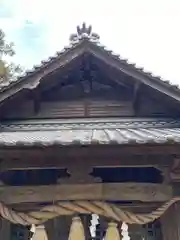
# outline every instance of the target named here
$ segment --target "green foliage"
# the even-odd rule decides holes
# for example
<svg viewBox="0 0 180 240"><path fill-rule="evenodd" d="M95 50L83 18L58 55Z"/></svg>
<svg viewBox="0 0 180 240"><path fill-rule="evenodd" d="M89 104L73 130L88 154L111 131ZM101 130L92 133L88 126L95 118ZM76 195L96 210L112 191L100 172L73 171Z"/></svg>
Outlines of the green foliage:
<svg viewBox="0 0 180 240"><path fill-rule="evenodd" d="M8 43L7 43L5 38L5 34L0 28L0 82L5 81L7 81L12 80L12 79L17 77L22 71L21 67L20 66L13 63L8 63L10 62L6 60L5 61L6 57L10 57L14 56L15 52L14 49L14 45L12 42Z"/></svg>
<svg viewBox="0 0 180 240"><path fill-rule="evenodd" d="M3 55L13 56L15 53L13 49L14 45L13 43L6 43L5 38L5 34L0 28L0 56L2 59Z"/></svg>

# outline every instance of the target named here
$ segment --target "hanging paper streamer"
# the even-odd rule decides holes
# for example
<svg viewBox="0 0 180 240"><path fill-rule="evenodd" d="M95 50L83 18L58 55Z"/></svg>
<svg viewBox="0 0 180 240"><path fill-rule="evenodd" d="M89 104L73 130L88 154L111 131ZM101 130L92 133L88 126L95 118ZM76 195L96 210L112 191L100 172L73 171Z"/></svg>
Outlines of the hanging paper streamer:
<svg viewBox="0 0 180 240"><path fill-rule="evenodd" d="M121 233L123 237L122 240L130 240L128 229L128 226L124 221L121 227L122 232Z"/></svg>

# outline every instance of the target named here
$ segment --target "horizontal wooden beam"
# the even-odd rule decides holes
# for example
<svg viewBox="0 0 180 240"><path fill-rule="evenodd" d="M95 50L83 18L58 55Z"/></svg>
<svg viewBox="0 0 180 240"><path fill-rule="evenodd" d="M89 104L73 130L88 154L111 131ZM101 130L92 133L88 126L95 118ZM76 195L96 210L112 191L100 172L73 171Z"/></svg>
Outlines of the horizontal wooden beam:
<svg viewBox="0 0 180 240"><path fill-rule="evenodd" d="M96 159L103 156L110 157L115 157L123 155L152 155L150 156L159 155L171 155L175 154L180 155L180 144L146 144L140 145L142 144L121 145L115 144L117 145L104 145L76 146L66 146L60 147L58 146L50 147L6 147L0 148L0 157L3 158L13 157L14 158L26 158L27 156L34 155L38 156L42 155L47 156L57 156L61 158L68 158L72 157L77 158L83 158L88 156Z"/></svg>
<svg viewBox="0 0 180 240"><path fill-rule="evenodd" d="M23 153L21 156L15 158L14 155L10 156L7 156L1 160L0 165L0 172L11 170L37 169L58 168L67 168L72 165L83 165L81 164L88 165L94 167L150 167L154 167L163 165L164 166L170 166L173 161L173 156L166 156L162 155L162 156L157 155L151 156L136 155L130 156L125 155L113 156L95 156L97 157L88 156L80 157L76 156L72 157L72 156L67 157L59 156L55 153L50 156L47 154L26 153L26 157Z"/></svg>
<svg viewBox="0 0 180 240"><path fill-rule="evenodd" d="M126 201L130 201L153 202L162 202L167 201L172 198L172 187L163 184L141 183L96 183L94 184L63 184L59 185L37 186L0 186L0 200L5 203L8 204L24 203L33 202L39 203L44 202L49 202L61 200L93 200Z"/></svg>

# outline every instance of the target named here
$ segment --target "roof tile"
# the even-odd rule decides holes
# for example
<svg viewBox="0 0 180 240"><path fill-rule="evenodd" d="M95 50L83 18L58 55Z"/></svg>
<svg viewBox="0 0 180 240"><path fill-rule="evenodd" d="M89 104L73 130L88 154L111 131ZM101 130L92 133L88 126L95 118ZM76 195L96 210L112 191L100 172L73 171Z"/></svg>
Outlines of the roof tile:
<svg viewBox="0 0 180 240"><path fill-rule="evenodd" d="M136 129L136 132L129 128L125 129L110 129L91 129L85 131L84 129L75 130L66 130L54 131L56 130L48 131L41 131L41 134L39 134L39 131L33 131L11 132L4 132L0 133L0 146L20 146L18 145L27 146L32 146L36 145L40 146L47 145L51 146L52 145L71 145L78 144L82 145L103 144L117 144L121 145L126 144L150 144L154 143L158 144L171 143L180 143L180 128L175 128L176 132L171 132L171 129L166 128L160 133L157 132L157 128L152 128L145 132L144 129Z"/></svg>
<svg viewBox="0 0 180 240"><path fill-rule="evenodd" d="M29 121L23 123L21 122L1 124L0 141L0 146L27 146L68 145L72 145L77 144L82 145L103 144L117 144L121 145L126 144L150 144L154 143L158 144L171 143L180 143L180 121L170 120L156 120L158 121L147 119L145 122L140 119L132 120L133 119L115 120L111 120L109 119L105 120L91 119L91 123L86 120L73 119L68 121L58 120L50 122L45 122L40 123ZM38 134L40 130L42 134Z"/></svg>

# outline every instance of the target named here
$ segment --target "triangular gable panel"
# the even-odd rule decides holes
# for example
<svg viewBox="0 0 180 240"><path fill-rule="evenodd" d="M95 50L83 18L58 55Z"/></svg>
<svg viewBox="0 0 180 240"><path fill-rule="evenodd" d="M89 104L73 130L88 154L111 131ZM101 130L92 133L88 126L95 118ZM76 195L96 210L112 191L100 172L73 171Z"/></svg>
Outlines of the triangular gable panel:
<svg viewBox="0 0 180 240"><path fill-rule="evenodd" d="M58 83L51 88L40 89L35 93L38 94L39 100L35 98L34 94L25 94L26 96L22 95L23 101L19 99L20 104L17 105L17 101L13 98L11 102L6 109L2 108L2 118L8 120L37 119L58 118L81 117L100 117L104 116L109 117L127 116L131 117L134 116L133 104L131 96L129 89L121 85L115 84L104 84L97 80L90 81L92 80L80 81L76 78L74 73L72 77L62 82Z"/></svg>
<svg viewBox="0 0 180 240"><path fill-rule="evenodd" d="M11 120L44 119L64 118L93 117L158 117L162 116L169 117L173 116L173 110L162 102L158 102L149 95L140 90L136 97L131 85L120 84L108 78L99 78L102 75L94 72L94 80L90 79L80 81L77 73L72 71L72 77L71 75L63 80L63 74L59 81L51 80L55 83L51 87L48 85L43 88L40 87L33 92L27 91L18 98L15 97L8 101L1 107L1 119L6 120Z"/></svg>
<svg viewBox="0 0 180 240"><path fill-rule="evenodd" d="M167 116L178 112L177 108L179 107L180 95L180 90L175 86L171 85L167 82L162 81L160 78L151 76L152 74L144 72L143 70L135 67L135 65L129 64L126 60L122 59L118 55L107 49L99 43L99 36L89 30L89 28L83 28L75 34L71 35L70 40L70 45L66 47L54 57L50 58L47 62L43 62L41 66L33 68L34 70L27 72L25 76L20 78L13 82L0 83L0 101L2 106L6 106L13 105L11 99L20 98L22 103L21 94L24 98L26 91L32 100L32 94L34 99L34 92L36 94L42 86L47 86L47 90L52 88L52 82L56 86L63 76L73 69L79 69L79 62L86 58L91 59L91 64L94 62L98 67L100 71L105 73L110 79L118 84L123 92L128 92L127 95L130 96L128 104L132 110L130 114L126 113L125 116L136 116L135 110L137 110L136 105L138 105L138 114L146 116L160 114ZM25 109L29 109L28 112L34 111L34 101L29 101L25 96L26 101L16 113L25 114ZM76 104L69 109L77 107L78 109L85 108L82 104L82 99L73 104ZM119 104L123 105L122 103L122 99L119 99ZM144 100L149 107L143 105ZM82 114L81 109L79 111L80 117ZM106 94L102 97L105 101ZM117 106L115 104L113 108L114 110ZM68 75L66 79L70 79ZM75 84L73 83L73 87L75 88ZM7 104L10 100L11 104ZM14 108L18 108L15 104ZM114 84L114 89L117 89ZM153 100L152 95L155 96Z"/></svg>

